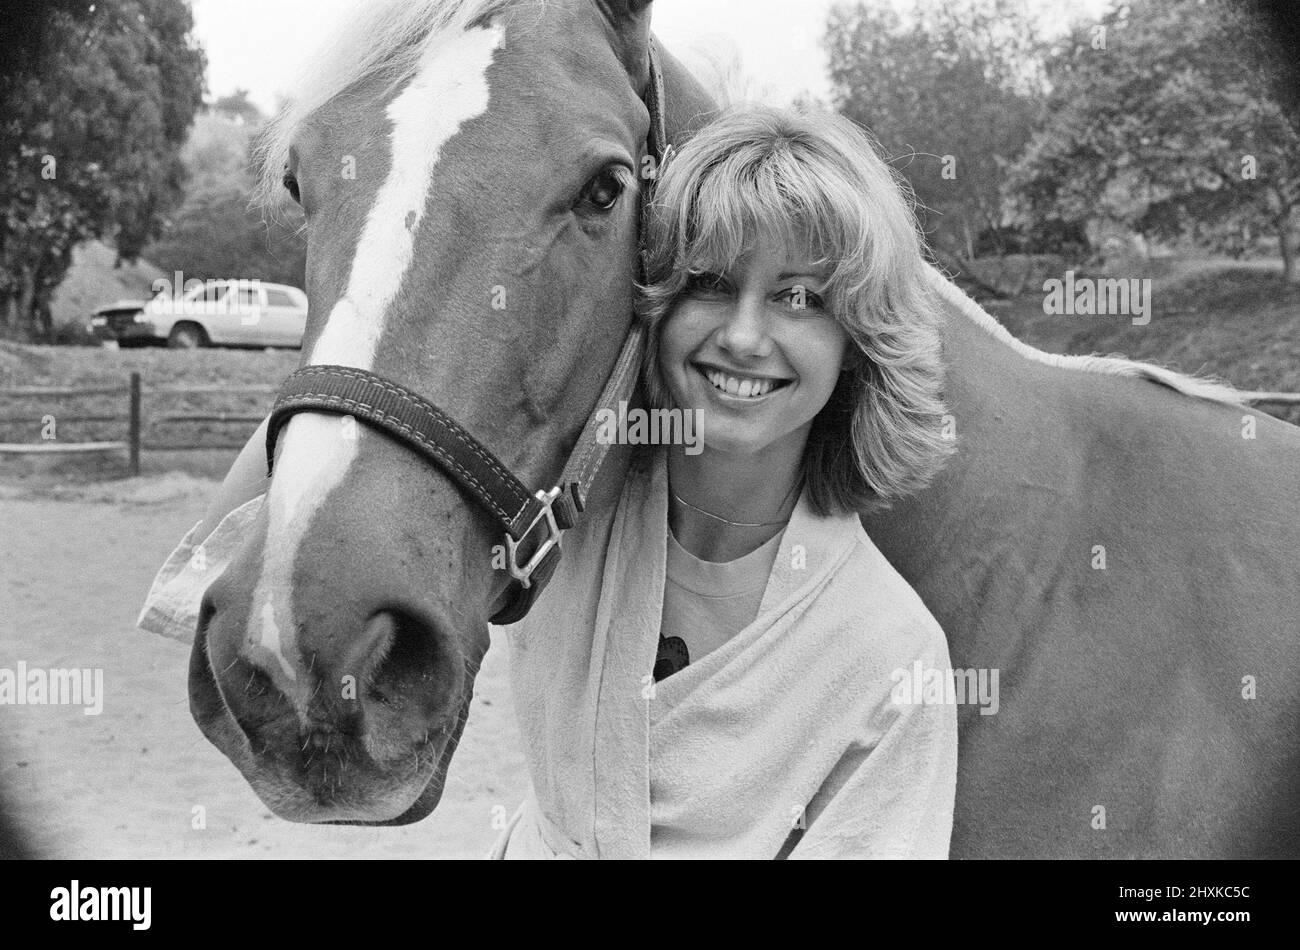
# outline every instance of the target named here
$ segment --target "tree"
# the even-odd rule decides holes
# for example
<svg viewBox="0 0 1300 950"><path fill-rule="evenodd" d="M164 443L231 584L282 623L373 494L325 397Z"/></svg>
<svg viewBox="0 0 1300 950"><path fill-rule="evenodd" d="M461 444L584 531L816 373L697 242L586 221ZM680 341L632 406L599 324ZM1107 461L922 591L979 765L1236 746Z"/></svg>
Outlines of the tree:
<svg viewBox="0 0 1300 950"><path fill-rule="evenodd" d="M1300 7L1292 0L1239 0L1240 9L1234 8L1235 18L1244 25L1242 41L1252 49L1252 60L1259 64L1268 77L1273 96L1282 109L1293 129L1300 130L1300 58L1295 53L1300 47Z"/></svg>
<svg viewBox="0 0 1300 950"><path fill-rule="evenodd" d="M134 259L159 226L162 213L180 197L182 170L177 153L201 100L204 55L191 39L192 15L184 0L112 0L96 3L55 2L29 16L18 62L0 80L0 328L10 335L50 336L49 299L70 265L72 247L91 237L115 241L120 259Z"/></svg>
<svg viewBox="0 0 1300 950"><path fill-rule="evenodd" d="M296 226L302 215L295 204L287 221L267 221L249 203L256 184L251 151L264 117L247 101L234 110L216 105L198 118L180 156L187 174L185 201L165 220L161 235L145 249L149 259L166 273L183 272L186 279L254 279L303 287L305 276L306 242Z"/></svg>
<svg viewBox="0 0 1300 950"><path fill-rule="evenodd" d="M239 123L258 123L264 118L257 106L249 100L249 89L237 88L234 92L226 96L220 97L212 104L211 111L225 116Z"/></svg>
<svg viewBox="0 0 1300 950"><path fill-rule="evenodd" d="M1237 253L1255 244L1261 231L1276 234L1287 280L1296 279L1294 234L1300 197L1300 139L1262 80L1239 12L1216 0L1135 0L1107 12L1097 25L1076 27L1048 60L1049 94L1043 128L1034 136L1013 175L1023 217L1034 222L1077 222L1100 217L1116 220L1145 235L1168 239L1182 236L1215 249Z"/></svg>
<svg viewBox="0 0 1300 950"><path fill-rule="evenodd" d="M937 254L971 271L980 233L991 235L996 251L1007 220L1003 191L1008 170L1030 138L1043 83L1038 65L1043 45L1023 0L967 0L961 3L922 3L911 21L905 23L889 8L876 8L865 3L839 4L831 9L825 35L834 107L871 131L908 181L922 206L923 225Z"/></svg>

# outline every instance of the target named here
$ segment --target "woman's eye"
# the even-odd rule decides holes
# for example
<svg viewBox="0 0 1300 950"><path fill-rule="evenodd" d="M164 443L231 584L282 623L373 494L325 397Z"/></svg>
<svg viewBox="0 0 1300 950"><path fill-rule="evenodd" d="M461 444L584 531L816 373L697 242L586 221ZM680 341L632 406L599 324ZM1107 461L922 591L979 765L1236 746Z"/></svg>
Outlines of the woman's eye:
<svg viewBox="0 0 1300 950"><path fill-rule="evenodd" d="M825 303L823 298L818 294L801 285L796 285L782 293L782 297L789 302L791 309L798 311L811 310L825 310Z"/></svg>
<svg viewBox="0 0 1300 950"><path fill-rule="evenodd" d="M607 168L588 181L581 194L581 200L591 206L602 211L610 210L616 203L623 191L623 184L618 175L613 168Z"/></svg>
<svg viewBox="0 0 1300 950"><path fill-rule="evenodd" d="M724 295L728 292L729 286L725 278L719 274L711 273L690 274L685 289L689 292L697 295L710 296Z"/></svg>

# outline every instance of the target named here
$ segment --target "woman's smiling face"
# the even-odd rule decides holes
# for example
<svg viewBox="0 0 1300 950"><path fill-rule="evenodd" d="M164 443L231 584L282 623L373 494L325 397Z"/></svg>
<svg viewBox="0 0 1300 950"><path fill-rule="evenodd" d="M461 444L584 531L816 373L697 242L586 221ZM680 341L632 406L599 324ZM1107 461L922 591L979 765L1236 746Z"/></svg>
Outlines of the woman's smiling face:
<svg viewBox="0 0 1300 950"><path fill-rule="evenodd" d="M825 297L826 273L805 254L766 234L730 273L694 276L680 295L661 330L659 369L676 406L696 411L704 443L712 450L749 455L789 437L805 441L812 421L831 396L850 344L849 335L830 313Z"/></svg>

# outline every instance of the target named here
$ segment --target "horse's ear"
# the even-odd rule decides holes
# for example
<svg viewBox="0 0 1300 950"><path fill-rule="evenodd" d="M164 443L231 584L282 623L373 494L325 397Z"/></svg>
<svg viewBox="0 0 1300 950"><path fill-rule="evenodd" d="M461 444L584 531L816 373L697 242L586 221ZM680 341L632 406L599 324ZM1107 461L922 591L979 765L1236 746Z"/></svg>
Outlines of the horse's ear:
<svg viewBox="0 0 1300 950"><path fill-rule="evenodd" d="M596 0L596 5L602 12L611 30L616 52L634 80L644 80L648 75L648 53L652 0Z"/></svg>

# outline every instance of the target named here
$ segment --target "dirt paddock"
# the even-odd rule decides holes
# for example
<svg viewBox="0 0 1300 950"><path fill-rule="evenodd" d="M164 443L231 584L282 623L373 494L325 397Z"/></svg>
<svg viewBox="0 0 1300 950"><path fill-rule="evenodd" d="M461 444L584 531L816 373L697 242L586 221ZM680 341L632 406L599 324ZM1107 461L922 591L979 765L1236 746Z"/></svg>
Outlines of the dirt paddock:
<svg viewBox="0 0 1300 950"><path fill-rule="evenodd" d="M137 630L133 624L154 573L183 534L200 518L213 483L178 474L51 490L0 484L0 667L103 669L103 711L95 717L71 706L0 705L0 779L32 848L41 857L86 859L143 857L478 858L487 853L500 825L522 799L527 782L508 685L504 645L494 642L476 684L471 716L452 765L442 803L429 819L403 828L356 828L291 824L271 815L235 768L201 734L189 714L186 686L188 647Z"/></svg>

